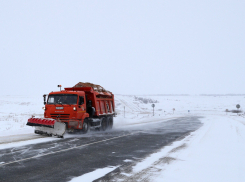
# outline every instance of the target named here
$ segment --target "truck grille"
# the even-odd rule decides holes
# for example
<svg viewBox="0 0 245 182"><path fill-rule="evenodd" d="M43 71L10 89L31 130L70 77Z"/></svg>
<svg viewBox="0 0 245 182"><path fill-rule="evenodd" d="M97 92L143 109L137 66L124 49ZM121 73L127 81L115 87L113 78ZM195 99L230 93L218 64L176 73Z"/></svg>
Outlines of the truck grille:
<svg viewBox="0 0 245 182"><path fill-rule="evenodd" d="M57 119L57 117L61 120L69 120L69 118L70 114L50 114L51 118L56 119Z"/></svg>

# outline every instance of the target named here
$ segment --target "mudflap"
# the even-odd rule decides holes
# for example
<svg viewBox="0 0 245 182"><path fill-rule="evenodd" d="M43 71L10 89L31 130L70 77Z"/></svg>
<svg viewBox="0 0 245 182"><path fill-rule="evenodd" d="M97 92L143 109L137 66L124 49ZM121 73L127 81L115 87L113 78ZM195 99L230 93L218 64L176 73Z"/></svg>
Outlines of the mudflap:
<svg viewBox="0 0 245 182"><path fill-rule="evenodd" d="M65 133L66 129L66 125L65 123L56 121L53 126L54 127L40 126L35 126L35 133L38 134L45 134L49 135L58 136L59 138L63 138L63 136Z"/></svg>

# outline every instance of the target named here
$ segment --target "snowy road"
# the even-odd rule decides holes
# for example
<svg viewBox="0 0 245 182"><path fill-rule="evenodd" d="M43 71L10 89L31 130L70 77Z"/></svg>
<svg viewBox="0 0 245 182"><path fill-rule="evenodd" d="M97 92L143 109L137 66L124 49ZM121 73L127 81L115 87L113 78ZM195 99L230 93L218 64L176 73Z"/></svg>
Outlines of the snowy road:
<svg viewBox="0 0 245 182"><path fill-rule="evenodd" d="M75 177L103 168L110 166L118 166L123 167L137 163L149 155L159 150L164 146L171 144L172 142L184 137L201 126L200 118L193 116L191 117L184 117L162 122L157 122L134 126L130 126L105 132L92 132L86 135L71 135L67 138L63 139L53 140L49 142L22 146L0 150L0 181L14 181L18 178L18 181L68 181ZM120 168L115 168L115 172Z"/></svg>

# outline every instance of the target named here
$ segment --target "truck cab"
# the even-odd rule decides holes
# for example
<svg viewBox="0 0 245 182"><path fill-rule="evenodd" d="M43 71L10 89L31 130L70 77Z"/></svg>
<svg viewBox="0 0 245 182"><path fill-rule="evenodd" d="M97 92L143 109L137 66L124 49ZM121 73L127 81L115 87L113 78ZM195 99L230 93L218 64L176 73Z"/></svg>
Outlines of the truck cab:
<svg viewBox="0 0 245 182"><path fill-rule="evenodd" d="M63 90L65 91L55 92L51 92L48 96L46 104L45 102L44 113L44 118L50 118L58 120L65 123L67 127L67 129L73 130L74 129L83 129L83 122L85 118L89 117L89 115L86 111L86 105L85 92L83 91L67 91Z"/></svg>

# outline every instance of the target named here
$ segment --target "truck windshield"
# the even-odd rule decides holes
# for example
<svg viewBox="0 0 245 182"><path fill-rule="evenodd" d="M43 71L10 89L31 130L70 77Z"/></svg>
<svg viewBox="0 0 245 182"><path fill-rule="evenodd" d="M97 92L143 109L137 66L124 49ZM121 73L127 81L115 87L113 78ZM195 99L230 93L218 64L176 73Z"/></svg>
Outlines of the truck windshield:
<svg viewBox="0 0 245 182"><path fill-rule="evenodd" d="M49 95L47 104L66 104L73 105L77 104L77 100L78 96L74 94L51 94L53 95Z"/></svg>

